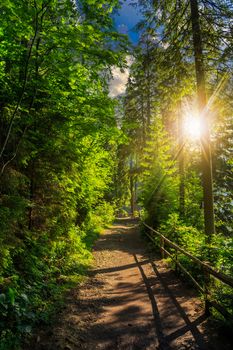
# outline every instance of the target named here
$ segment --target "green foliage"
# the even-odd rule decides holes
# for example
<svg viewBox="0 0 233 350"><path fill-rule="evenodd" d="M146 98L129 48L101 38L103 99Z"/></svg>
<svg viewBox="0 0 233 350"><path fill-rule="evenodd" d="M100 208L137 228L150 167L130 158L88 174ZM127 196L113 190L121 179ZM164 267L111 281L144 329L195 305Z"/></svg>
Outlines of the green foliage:
<svg viewBox="0 0 233 350"><path fill-rule="evenodd" d="M16 349L20 347L21 340L28 336L34 326L39 322L48 322L55 309L57 300L61 301L63 293L66 289L80 281L91 261L91 247L101 226L113 220L114 211L113 182L116 160L116 151L121 138L121 133L117 127L114 114L115 103L108 95L108 79L112 65L123 67L127 41L123 35L118 35L114 30L111 14L119 1L81 1L77 4L70 0L55 0L51 1L35 0L25 2L6 0L0 6L2 16L0 32L0 107L0 218L1 222L0 239L0 285L1 291L0 341L2 349Z"/></svg>
<svg viewBox="0 0 233 350"><path fill-rule="evenodd" d="M187 167L185 181L185 208L184 219L187 225L191 226L191 225L200 230L202 230L204 226L204 219L202 207L202 201L203 197L201 183L200 178L197 173L197 172Z"/></svg>
<svg viewBox="0 0 233 350"><path fill-rule="evenodd" d="M88 225L89 229L93 227L98 228L102 228L112 223L115 217L115 207L113 203L103 202L97 205L94 210L90 217L90 220Z"/></svg>
<svg viewBox="0 0 233 350"><path fill-rule="evenodd" d="M150 137L144 149L144 153L142 161L142 165L143 173L141 179L141 199L144 207L148 214L147 221L155 227L158 227L160 223L166 220L169 214L176 210L177 206L177 200L178 182L176 172L176 165L171 156L172 156L169 137L162 124L161 120L158 116L151 129Z"/></svg>
<svg viewBox="0 0 233 350"><path fill-rule="evenodd" d="M197 249L201 249L204 243L204 238L203 233L198 230L192 226L188 226L184 223L182 221L177 213L173 213L169 215L168 219L165 223L160 225L160 231L164 233L171 240L180 245L192 253L193 252L197 253ZM200 252L196 255L201 256Z"/></svg>
<svg viewBox="0 0 233 350"><path fill-rule="evenodd" d="M30 306L30 302L27 295L23 293L19 294L16 290L16 289L10 288L4 293L0 294L0 303L1 319L0 323L1 337L1 342L0 349L15 348L19 348L20 344L20 340L21 336L25 337L31 334L32 328L31 326L35 320L35 314L31 311ZM6 325L8 326L6 329Z"/></svg>

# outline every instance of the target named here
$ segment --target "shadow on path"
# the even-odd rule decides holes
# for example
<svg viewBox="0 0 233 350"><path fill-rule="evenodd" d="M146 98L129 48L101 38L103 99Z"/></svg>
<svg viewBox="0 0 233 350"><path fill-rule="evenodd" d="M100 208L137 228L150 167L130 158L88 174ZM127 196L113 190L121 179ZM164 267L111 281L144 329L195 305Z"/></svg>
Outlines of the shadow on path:
<svg viewBox="0 0 233 350"><path fill-rule="evenodd" d="M207 316L203 314L193 321L191 322L189 318L184 310L169 287L167 283L158 270L154 262L151 262L151 265L154 271L156 276L163 287L165 292L169 297L174 304L178 312L185 322L186 324L181 328L170 334L165 336L163 332L163 327L161 317L156 301L156 295L153 291L149 281L144 272L142 268L142 264L138 260L136 255L133 255L142 276L144 282L146 286L148 295L151 303L154 317L155 325L156 332L158 337L160 349L172 349L168 344L178 338L184 334L190 331L196 343L200 349L207 349L206 345L207 346L203 336L196 326L199 325L206 320ZM163 309L166 309L167 304L164 304Z"/></svg>
<svg viewBox="0 0 233 350"><path fill-rule="evenodd" d="M65 310L59 315L59 319L52 330L42 336L40 342L32 345L35 350L146 350L208 350L213 349L205 342L205 336L200 326L205 320L200 304L194 293L182 287L180 283L171 271L167 269L161 260L149 258L146 252L146 245L140 235L136 219L120 219L100 237L95 246L94 252L95 260L95 268L90 271L87 282L77 289L72 291L67 299Z"/></svg>

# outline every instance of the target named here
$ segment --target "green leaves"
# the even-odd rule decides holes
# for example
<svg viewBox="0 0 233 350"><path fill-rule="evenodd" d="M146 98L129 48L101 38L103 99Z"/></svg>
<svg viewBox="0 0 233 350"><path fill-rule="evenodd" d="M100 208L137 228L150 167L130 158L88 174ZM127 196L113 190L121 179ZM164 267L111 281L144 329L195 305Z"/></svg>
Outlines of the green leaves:
<svg viewBox="0 0 233 350"><path fill-rule="evenodd" d="M77 9L71 0L51 0L5 1L0 6L3 15L0 27L0 106L0 148L6 140L0 164L0 217L1 221L0 242L0 264L4 291L0 295L0 349L17 349L22 338L31 334L32 326L39 320L48 320L54 307L53 300L61 297L65 282L58 283L61 274L69 282L71 275L78 275L79 281L91 259L90 246L96 234L97 227L113 215L113 205L105 202L113 199L112 182L118 141L120 133L116 126L114 115L115 104L108 95L108 76L112 64L123 66L126 53L126 39L113 30L111 12L118 1L81 1Z"/></svg>
<svg viewBox="0 0 233 350"><path fill-rule="evenodd" d="M8 295L10 304L13 306L14 306L15 302L15 293L14 289L10 288L8 290Z"/></svg>
<svg viewBox="0 0 233 350"><path fill-rule="evenodd" d="M3 305L5 305L6 297L7 296L3 293L1 293L0 296L0 303Z"/></svg>

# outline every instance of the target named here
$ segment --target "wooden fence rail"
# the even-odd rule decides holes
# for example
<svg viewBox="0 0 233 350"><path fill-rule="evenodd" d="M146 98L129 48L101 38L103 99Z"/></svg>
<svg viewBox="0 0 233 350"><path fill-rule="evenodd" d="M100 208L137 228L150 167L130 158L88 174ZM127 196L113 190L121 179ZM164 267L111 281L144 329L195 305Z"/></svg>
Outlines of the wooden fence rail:
<svg viewBox="0 0 233 350"><path fill-rule="evenodd" d="M160 249L162 258L164 258L166 253L175 263L176 269L178 267L191 279L194 284L204 296L205 304L205 310L208 314L210 306L214 307L217 311L221 313L226 319L231 319L232 316L220 303L213 299L209 289L209 283L211 274L215 279L219 280L233 289L233 278L221 272L216 270L210 266L207 262L202 261L190 253L186 251L175 243L170 240L162 234L155 230L144 222L142 220L142 224L149 230L149 233L145 232L152 242L155 243L152 233L160 237ZM179 252L191 259L194 263L200 265L203 271L204 283L203 288L199 283L183 265L182 265L178 259L178 252ZM165 250L165 244L175 249L175 255L171 254L166 248Z"/></svg>

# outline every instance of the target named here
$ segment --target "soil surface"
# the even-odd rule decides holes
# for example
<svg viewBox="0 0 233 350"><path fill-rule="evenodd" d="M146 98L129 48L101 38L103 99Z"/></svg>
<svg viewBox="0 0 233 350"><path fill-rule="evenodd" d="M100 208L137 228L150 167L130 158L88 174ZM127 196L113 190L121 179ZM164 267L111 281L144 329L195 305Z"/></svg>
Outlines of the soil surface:
<svg viewBox="0 0 233 350"><path fill-rule="evenodd" d="M146 250L146 243L140 236L137 221L128 219L119 219L116 223L102 234L94 248L94 266L86 282L71 292L67 298L65 309L58 315L56 323L53 328L40 332L31 348L37 350L148 350L152 349L167 350L195 350L228 349L219 344L212 334L210 343L202 303L194 291L185 287L163 261L158 258L151 257Z"/></svg>

